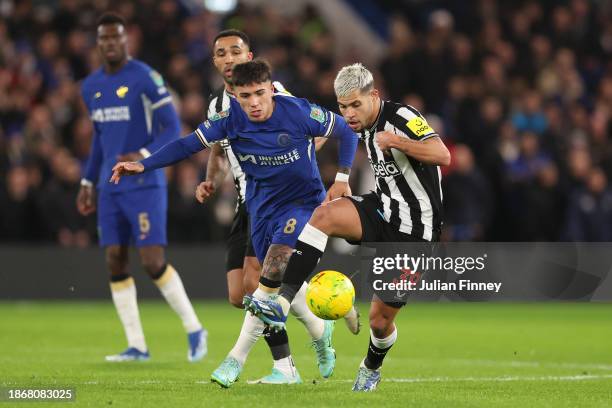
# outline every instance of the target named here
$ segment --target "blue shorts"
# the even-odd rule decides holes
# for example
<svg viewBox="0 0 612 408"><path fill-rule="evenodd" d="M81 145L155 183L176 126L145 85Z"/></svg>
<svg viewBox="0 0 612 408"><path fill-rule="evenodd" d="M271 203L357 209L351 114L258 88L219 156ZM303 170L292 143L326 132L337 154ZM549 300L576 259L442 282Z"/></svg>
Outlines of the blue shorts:
<svg viewBox="0 0 612 408"><path fill-rule="evenodd" d="M294 248L297 241L298 237L309 220L316 207L317 206L303 206L299 207L288 208L280 211L272 218L261 218L251 217L251 238L253 247L256 255L262 265L270 244L282 244Z"/></svg>
<svg viewBox="0 0 612 408"><path fill-rule="evenodd" d="M156 245L166 246L167 242L166 231L167 209L167 188L154 187L126 192L109 193L101 192L98 199L98 231L100 246L121 245L128 245L133 244L137 247Z"/></svg>

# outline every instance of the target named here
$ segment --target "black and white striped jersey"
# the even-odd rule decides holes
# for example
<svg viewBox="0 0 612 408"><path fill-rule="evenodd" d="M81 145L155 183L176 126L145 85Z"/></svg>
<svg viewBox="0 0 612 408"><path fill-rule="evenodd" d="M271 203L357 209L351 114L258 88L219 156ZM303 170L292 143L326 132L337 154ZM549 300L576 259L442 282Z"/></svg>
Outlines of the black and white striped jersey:
<svg viewBox="0 0 612 408"><path fill-rule="evenodd" d="M239 162L234 154L230 145L226 138L220 142L219 142L224 151L229 162L238 196L238 203L240 204L244 203L246 195L246 177L240 166ZM224 85L211 95L207 114L208 119L221 112L228 110L230 106L230 100L233 96L227 91ZM274 80L273 84L275 92L284 94L291 95L280 82Z"/></svg>
<svg viewBox="0 0 612 408"><path fill-rule="evenodd" d="M414 107L381 100L381 108L375 124L369 129L361 131L359 136L365 144L376 182L376 192L383 205L383 218L404 233L430 241L440 231L442 207L441 173L438 166L423 163L396 149L391 149L391 153L384 154L375 142L375 133L385 131L419 141L439 136L428 124L424 117Z"/></svg>
<svg viewBox="0 0 612 408"><path fill-rule="evenodd" d="M244 203L246 195L246 178L235 155L234 154L228 141L224 138L220 143L229 162L238 196L238 203L240 204ZM211 95L210 101L207 114L207 118L210 119L215 115L228 110L230 106L230 98L232 97L223 86Z"/></svg>

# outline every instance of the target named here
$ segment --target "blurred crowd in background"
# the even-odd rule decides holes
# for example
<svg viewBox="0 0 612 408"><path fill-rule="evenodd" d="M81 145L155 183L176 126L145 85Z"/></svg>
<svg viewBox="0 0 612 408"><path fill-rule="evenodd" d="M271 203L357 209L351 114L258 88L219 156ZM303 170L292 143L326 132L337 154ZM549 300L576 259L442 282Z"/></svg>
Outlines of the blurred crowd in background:
<svg viewBox="0 0 612 408"><path fill-rule="evenodd" d="M377 66L369 66L384 98L410 104L423 112L451 150L454 163L442 171L445 208L444 240L533 241L612 241L612 2L581 0L559 1L386 1L377 2L388 17L388 54ZM307 98L337 112L332 83L338 68L359 59L359 49L350 49L339 59L333 34L313 6L288 19L272 8L240 6L230 14L221 16L203 10L195 11L174 0L91 1L63 0L50 6L45 2L3 0L0 5L0 242L55 242L63 246L88 246L96 243L95 215L84 219L77 214L74 202L92 137L92 125L79 97L80 81L101 64L95 45L95 19L111 8L127 19L131 54L158 70L172 89L186 135L202 121L210 91L222 84L211 63L212 38L222 28L239 28L251 36L253 52L272 63L275 78L295 95ZM230 179L211 202L201 206L194 200L194 188L204 178L208 152L204 152L167 170L169 185L168 237L171 243L223 241L233 216L235 195ZM355 194L374 188L366 154L358 151L351 182ZM335 174L336 147L329 142L318 154L322 176L329 185Z"/></svg>

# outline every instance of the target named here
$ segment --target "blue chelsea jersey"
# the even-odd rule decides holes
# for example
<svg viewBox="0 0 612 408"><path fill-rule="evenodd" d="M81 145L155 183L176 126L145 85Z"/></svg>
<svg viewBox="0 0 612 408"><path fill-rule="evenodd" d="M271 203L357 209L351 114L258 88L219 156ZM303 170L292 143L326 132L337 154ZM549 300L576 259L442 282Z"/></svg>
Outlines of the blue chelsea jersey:
<svg viewBox="0 0 612 408"><path fill-rule="evenodd" d="M82 97L89 111L94 128L94 142L85 177L92 182L98 182L98 188L109 192L127 191L136 189L166 185L165 175L162 169L138 175L117 185L108 182L112 173L112 168L117 162L118 155L132 152L151 153L162 145L178 137L178 129L166 129L167 134L156 143L155 139L165 132L154 116L155 111L170 104L169 123L179 123L171 104L172 100L160 74L144 63L131 59L116 73L108 74L101 68L87 77L82 83Z"/></svg>
<svg viewBox="0 0 612 408"><path fill-rule="evenodd" d="M275 107L270 118L262 122L254 122L250 121L235 99L231 100L230 109L217 113L201 124L195 132L205 146L227 138L235 155L247 178L246 202L250 214L256 217L270 217L278 210L286 206L317 205L325 198L325 191L316 162L313 138L317 136L330 136L334 129L334 123L339 120L337 115L308 102L307 100L281 94L274 94Z"/></svg>

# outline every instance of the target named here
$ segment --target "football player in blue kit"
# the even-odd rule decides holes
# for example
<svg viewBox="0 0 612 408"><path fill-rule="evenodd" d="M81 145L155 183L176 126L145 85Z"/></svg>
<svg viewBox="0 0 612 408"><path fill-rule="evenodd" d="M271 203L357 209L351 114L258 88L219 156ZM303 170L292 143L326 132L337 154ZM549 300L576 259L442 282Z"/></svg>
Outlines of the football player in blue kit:
<svg viewBox="0 0 612 408"><path fill-rule="evenodd" d="M226 272L229 300L232 305L243 308L243 297L256 291L261 277L261 267L253 249L249 232L249 218L246 206L247 179L234 152L226 139L211 146L206 173L206 181L199 184L196 190L196 199L201 203L209 199L225 176L228 162L237 191L237 205L233 223L227 241ZM234 97L232 85L232 70L235 65L252 60L253 55L251 51L249 36L238 30L230 29L219 32L213 40L213 64L224 80L224 84L210 96L207 118L214 118L218 113L229 110L230 99ZM252 348L262 334L266 341L274 340L265 331L264 323L249 312L245 312L238 338L218 367L211 373L211 380L223 387L230 387L238 378ZM306 303L305 294L307 285L305 281L291 304L290 311L304 326L310 335L315 353L323 375L329 372L329 344L335 322L322 320L313 314ZM359 314L354 308L344 319L353 334L359 331ZM273 81L274 93L283 93L290 94L281 83ZM314 142L316 151L329 139L317 137Z"/></svg>
<svg viewBox="0 0 612 408"><path fill-rule="evenodd" d="M269 65L262 61L256 60L237 65L233 68L233 83L235 98L230 99L230 108L204 121L192 134L170 143L148 158L135 162L120 162L114 166L111 182L118 183L123 175L137 175L175 163L219 141L227 138L247 178L246 202L250 216L251 236L256 256L263 265L259 288L252 295L260 300L274 298L298 236L314 210L321 203L349 194L348 177L357 145L357 136L341 117L305 100L284 94L274 94ZM270 332L274 339L269 343L275 361L272 373L257 382L275 384L291 384L302 382L289 352L286 331ZM318 136L339 138L338 178L325 195L315 157L313 139ZM319 367L323 377L330 377L335 365L335 353L329 342L328 357Z"/></svg>
<svg viewBox="0 0 612 408"><path fill-rule="evenodd" d="M165 260L167 196L166 178L163 170L148 172L118 185L109 184L107 181L117 160L136 160L146 157L180 135L180 124L169 93L160 74L144 63L129 57L127 49L127 38L124 20L118 14L106 13L97 22L97 44L104 65L88 76L82 83L82 98L91 116L94 132L91 150L77 199L77 208L82 215L89 215L97 210L99 242L105 250L107 267L110 271L110 285L113 301L123 326L129 347L120 354L107 356L107 361L129 361L150 359L140 319L135 284L127 269L129 244L137 246L142 265L171 307L179 316L188 335L188 361L199 361L207 352L206 338L207 334L196 315L177 271Z"/></svg>

